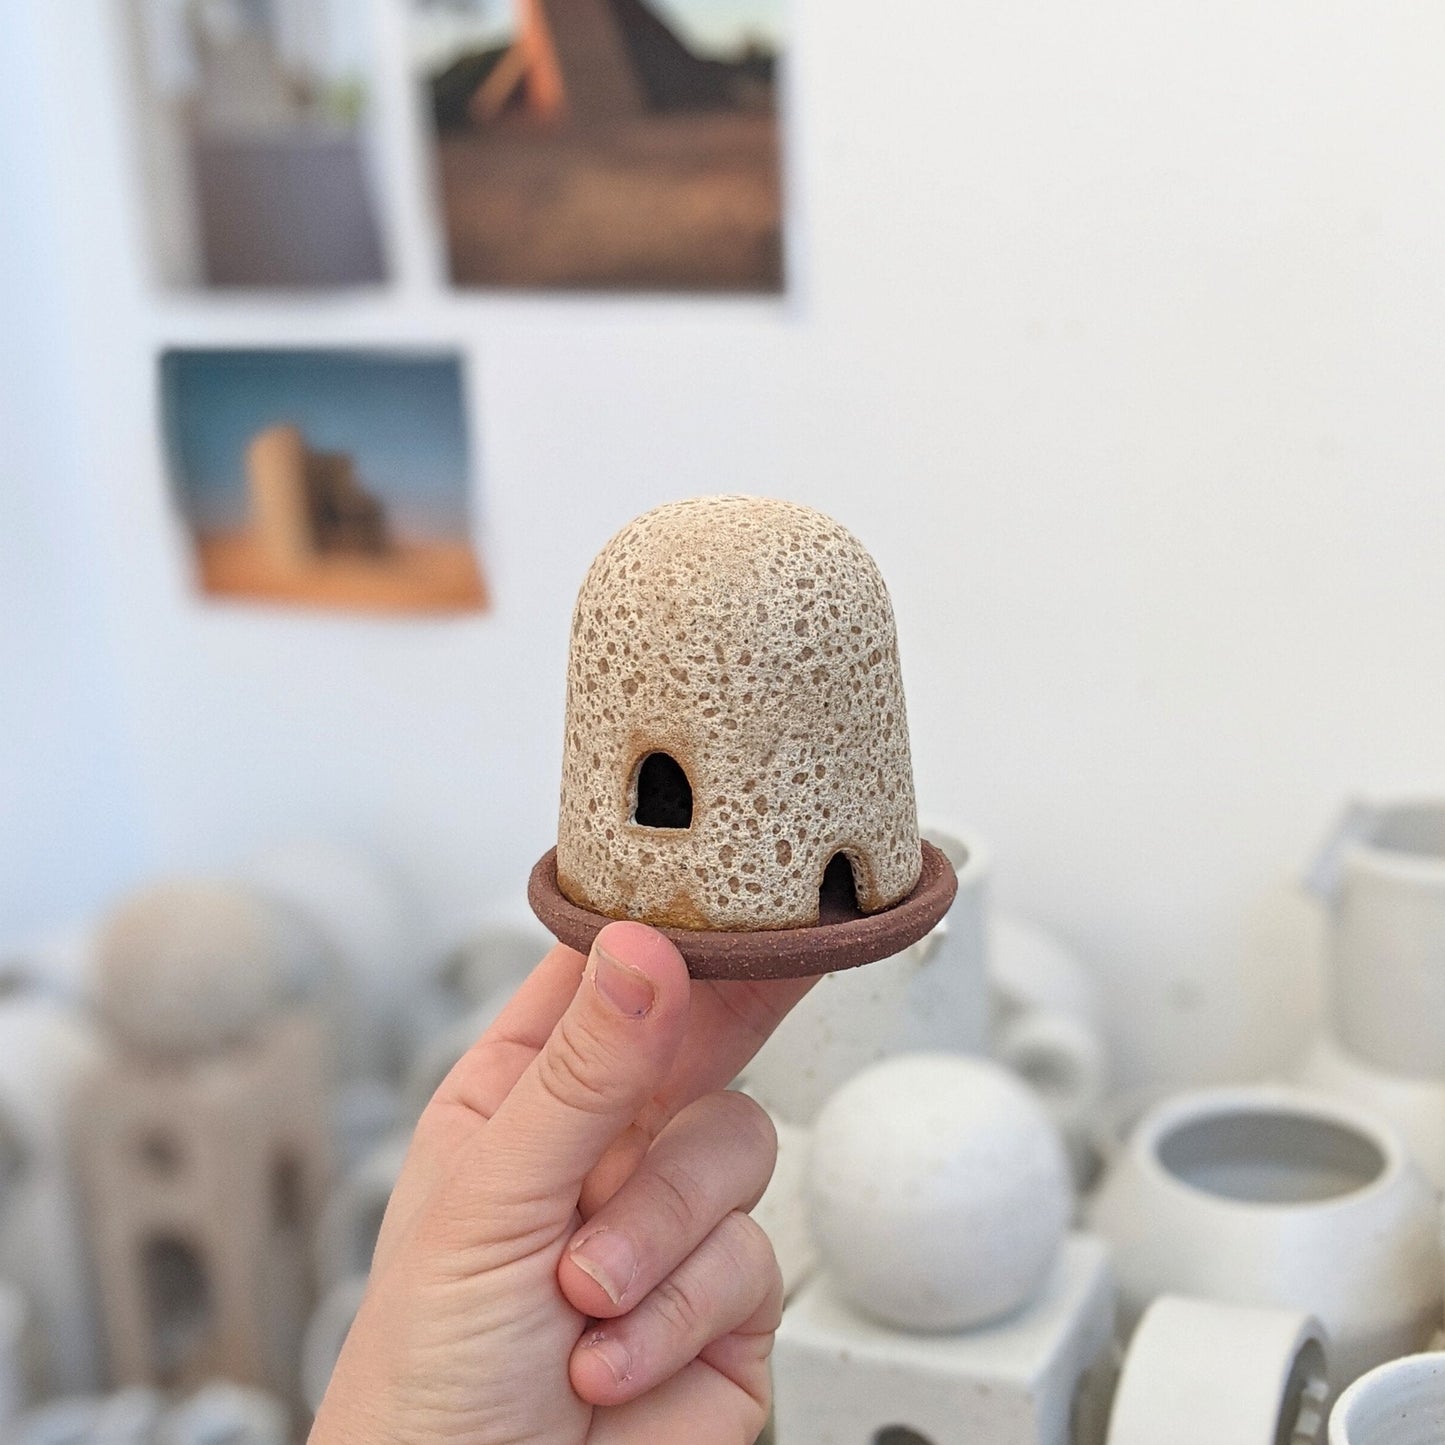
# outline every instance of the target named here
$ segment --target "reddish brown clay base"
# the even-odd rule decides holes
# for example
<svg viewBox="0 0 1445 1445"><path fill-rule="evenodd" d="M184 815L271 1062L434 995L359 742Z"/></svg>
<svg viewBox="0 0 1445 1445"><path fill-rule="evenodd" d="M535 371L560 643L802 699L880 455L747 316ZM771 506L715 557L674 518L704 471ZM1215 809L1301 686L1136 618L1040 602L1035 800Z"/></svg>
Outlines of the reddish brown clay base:
<svg viewBox="0 0 1445 1445"><path fill-rule="evenodd" d="M946 914L956 894L957 878L952 865L940 850L923 840L921 873L914 889L898 904L874 914L825 908L823 923L798 928L741 932L661 929L678 946L694 978L747 980L804 977L852 968L893 956L926 935ZM586 955L598 931L615 919L581 908L564 897L557 884L556 849L551 849L536 864L529 879L528 898L535 915L559 941Z"/></svg>

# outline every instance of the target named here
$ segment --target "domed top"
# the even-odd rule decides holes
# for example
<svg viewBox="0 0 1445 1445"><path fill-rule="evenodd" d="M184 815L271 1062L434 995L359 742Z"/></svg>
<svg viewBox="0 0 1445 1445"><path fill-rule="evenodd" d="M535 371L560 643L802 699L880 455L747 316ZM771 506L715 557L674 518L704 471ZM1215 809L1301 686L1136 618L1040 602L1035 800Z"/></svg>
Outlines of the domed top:
<svg viewBox="0 0 1445 1445"><path fill-rule="evenodd" d="M285 1000L298 972L296 950L306 943L285 912L246 888L223 882L183 880L156 885L125 900L103 924L96 955L95 999L98 1010L118 1037L130 1047L158 1056L188 1056L212 1052L249 1035Z"/></svg>
<svg viewBox="0 0 1445 1445"><path fill-rule="evenodd" d="M678 928L752 931L817 924L824 877L868 913L905 898L919 878L921 859L904 702L891 604L876 563L849 532L819 512L785 502L728 495L665 505L629 523L602 549L582 584L573 618L557 863L558 886L570 901L595 912Z"/></svg>

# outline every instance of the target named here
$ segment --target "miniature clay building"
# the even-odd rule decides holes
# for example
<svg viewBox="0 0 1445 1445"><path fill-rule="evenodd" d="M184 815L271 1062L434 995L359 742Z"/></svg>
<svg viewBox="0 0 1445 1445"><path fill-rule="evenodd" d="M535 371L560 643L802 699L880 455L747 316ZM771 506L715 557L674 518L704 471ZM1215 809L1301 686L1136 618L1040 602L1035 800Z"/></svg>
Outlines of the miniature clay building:
<svg viewBox="0 0 1445 1445"><path fill-rule="evenodd" d="M670 504L638 517L606 544L584 579L573 616L555 888L569 904L597 919L629 918L672 930L736 933L800 929L882 913L909 899L925 881L941 901L924 929L937 921L953 897L953 872L941 855L919 841L904 699L891 604L877 565L851 533L817 511L778 501L728 495ZM534 874L533 905L556 932L559 910L544 907ZM891 953L921 935L888 939Z"/></svg>
<svg viewBox="0 0 1445 1445"><path fill-rule="evenodd" d="M327 1182L326 1049L316 1023L287 997L293 966L287 921L262 898L236 886L183 882L154 889L123 904L102 930L97 956L96 1002L114 1046L78 1091L70 1127L76 1167L89 1217L95 1274L113 1384L186 1387L216 1375L290 1396L295 1390L298 1351L310 1300L312 1232Z"/></svg>

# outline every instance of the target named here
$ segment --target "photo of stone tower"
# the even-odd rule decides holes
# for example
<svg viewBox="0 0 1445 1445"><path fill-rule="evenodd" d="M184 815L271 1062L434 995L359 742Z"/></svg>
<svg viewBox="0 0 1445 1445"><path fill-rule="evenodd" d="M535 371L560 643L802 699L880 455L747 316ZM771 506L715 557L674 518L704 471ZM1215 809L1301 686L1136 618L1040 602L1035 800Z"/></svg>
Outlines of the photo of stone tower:
<svg viewBox="0 0 1445 1445"><path fill-rule="evenodd" d="M173 351L162 357L161 382L176 498L192 533L199 584L209 594L314 606L407 612L470 611L486 606L487 594L471 539L469 461L459 362L454 358L368 352L246 351Z"/></svg>

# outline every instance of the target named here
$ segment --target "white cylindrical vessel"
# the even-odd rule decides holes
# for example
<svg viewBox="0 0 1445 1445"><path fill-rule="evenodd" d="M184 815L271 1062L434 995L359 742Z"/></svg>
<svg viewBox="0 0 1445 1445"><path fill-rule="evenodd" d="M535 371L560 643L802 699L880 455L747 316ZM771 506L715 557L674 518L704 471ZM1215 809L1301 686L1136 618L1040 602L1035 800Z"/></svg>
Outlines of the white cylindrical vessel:
<svg viewBox="0 0 1445 1445"><path fill-rule="evenodd" d="M864 967L824 975L782 1022L742 1073L739 1084L777 1117L804 1129L812 1125L830 1094L870 1064L900 1053L940 1050L963 1053L980 1053L985 1045L988 1015L985 934L990 855L980 840L926 829L927 836L949 856L958 873L958 892L946 918L926 937L899 954Z"/></svg>
<svg viewBox="0 0 1445 1445"><path fill-rule="evenodd" d="M1300 1312L1234 1305L1177 1296L1163 1296L1148 1307L1132 1338L1114 1399L1106 1445L1250 1445L1316 1445L1323 1439L1328 1388L1325 1335L1316 1321Z"/></svg>
<svg viewBox="0 0 1445 1445"><path fill-rule="evenodd" d="M1296 1072L1296 1081L1303 1086L1351 1102L1382 1117L1398 1131L1414 1159L1439 1190L1445 1191L1445 1076L1434 1078L1396 1074L1351 1053L1332 1037L1320 1036Z"/></svg>
<svg viewBox="0 0 1445 1445"><path fill-rule="evenodd" d="M1338 1401L1329 1421L1329 1445L1438 1445L1445 1437L1445 1353L1427 1353L1409 1356L1383 1364L1355 1382Z"/></svg>
<svg viewBox="0 0 1445 1445"><path fill-rule="evenodd" d="M1154 1297L1167 1293L1299 1311L1319 1319L1331 1339L1331 1383L1337 1389L1384 1360L1424 1347L1441 1319L1442 1290L1435 1193L1393 1130L1370 1113L1322 1096L1268 1085L1194 1091L1171 1098L1144 1117L1088 1208L1090 1222L1115 1248L1123 1322L1130 1327Z"/></svg>
<svg viewBox="0 0 1445 1445"><path fill-rule="evenodd" d="M1333 891L1329 951L1331 1008L1334 1034L1348 1051L1387 1071L1404 1075L1445 1076L1445 802L1429 801L1386 806L1364 812L1359 834L1340 845Z"/></svg>

